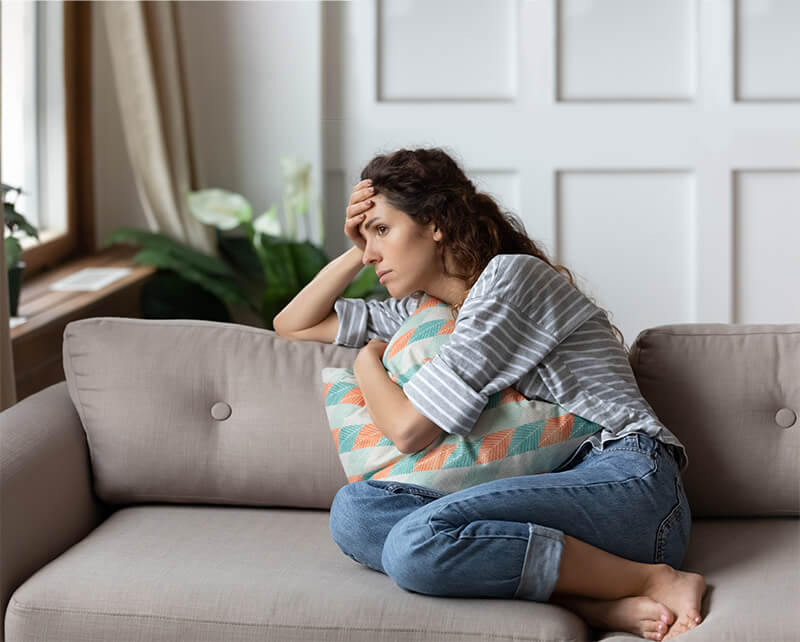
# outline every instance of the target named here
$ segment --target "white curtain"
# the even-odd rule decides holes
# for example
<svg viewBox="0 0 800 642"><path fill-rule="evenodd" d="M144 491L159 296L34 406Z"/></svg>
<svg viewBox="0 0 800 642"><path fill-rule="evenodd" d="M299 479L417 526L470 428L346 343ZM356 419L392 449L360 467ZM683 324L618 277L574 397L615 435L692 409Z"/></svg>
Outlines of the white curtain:
<svg viewBox="0 0 800 642"><path fill-rule="evenodd" d="M111 55L112 67L125 138L141 203L152 231L162 233L208 254L217 256L215 230L197 221L189 212L185 197L188 190L199 189L193 182L192 151L188 128L188 113L177 21L177 4L170 2L135 2L101 2Z"/></svg>

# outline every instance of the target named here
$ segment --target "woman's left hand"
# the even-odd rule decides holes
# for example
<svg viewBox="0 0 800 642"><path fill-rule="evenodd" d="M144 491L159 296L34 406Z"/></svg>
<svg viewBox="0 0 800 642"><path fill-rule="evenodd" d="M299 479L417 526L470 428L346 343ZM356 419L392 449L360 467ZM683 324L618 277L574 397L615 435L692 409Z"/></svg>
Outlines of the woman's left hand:
<svg viewBox="0 0 800 642"><path fill-rule="evenodd" d="M357 360L363 359L362 355L364 355L368 358L376 358L381 361L386 348L389 343L373 337L365 346L360 349Z"/></svg>

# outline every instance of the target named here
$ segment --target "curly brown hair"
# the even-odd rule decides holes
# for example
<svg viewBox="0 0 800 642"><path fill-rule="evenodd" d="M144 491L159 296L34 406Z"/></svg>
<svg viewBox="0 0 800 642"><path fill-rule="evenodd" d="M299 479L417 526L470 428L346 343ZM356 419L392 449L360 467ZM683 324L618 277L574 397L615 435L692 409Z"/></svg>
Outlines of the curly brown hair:
<svg viewBox="0 0 800 642"><path fill-rule="evenodd" d="M443 233L442 265L444 273L463 280L469 291L492 258L499 254L526 254L536 256L557 271L566 275L571 285L580 291L570 270L562 265L554 264L527 234L523 223L512 212L502 212L492 196L478 191L454 159L441 148L427 148L409 149L403 148L391 153L375 156L361 171L361 180L371 179L375 195L382 194L390 206L403 212L420 225L436 224ZM465 269L464 273L449 273L444 259L445 253L449 253L458 265ZM624 349L628 351L622 332L615 325L611 324ZM454 319L464 299L453 308ZM417 298L423 296L424 292L419 291L411 295ZM610 312L600 307L608 318ZM584 294L596 305L596 300Z"/></svg>

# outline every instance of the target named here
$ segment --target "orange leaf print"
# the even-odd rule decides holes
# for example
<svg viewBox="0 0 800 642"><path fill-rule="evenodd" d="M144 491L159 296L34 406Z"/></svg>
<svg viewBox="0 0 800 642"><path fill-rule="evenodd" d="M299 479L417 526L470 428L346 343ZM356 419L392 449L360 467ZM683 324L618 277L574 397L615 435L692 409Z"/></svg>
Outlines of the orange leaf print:
<svg viewBox="0 0 800 642"><path fill-rule="evenodd" d="M505 456L509 446L515 430L514 428L509 428L486 436L482 441L480 450L475 462L477 464L482 464L501 459Z"/></svg>
<svg viewBox="0 0 800 642"><path fill-rule="evenodd" d="M442 445L432 450L415 464L413 468L413 472L429 470L437 470L441 469L446 461L457 447L456 445Z"/></svg>
<svg viewBox="0 0 800 642"><path fill-rule="evenodd" d="M340 404L351 404L361 406L365 406L365 400L362 393L360 387L356 386L340 399Z"/></svg>
<svg viewBox="0 0 800 642"><path fill-rule="evenodd" d="M512 402L520 402L528 399L525 397L516 390L510 387L502 391L500 400L499 405Z"/></svg>
<svg viewBox="0 0 800 642"><path fill-rule="evenodd" d="M392 344L391 349L385 357L386 359L390 359L394 356L401 350L407 346L409 340L414 333L416 329L414 328L404 334L396 340L394 344Z"/></svg>
<svg viewBox="0 0 800 642"><path fill-rule="evenodd" d="M557 417L551 417L545 423L544 429L538 445L539 448L568 440L574 423L574 414L567 414Z"/></svg>
<svg viewBox="0 0 800 642"><path fill-rule="evenodd" d="M438 299L429 295L428 298L420 303L418 308L415 310L414 315L418 314L420 312L425 309L431 308L441 303L442 302Z"/></svg>
<svg viewBox="0 0 800 642"><path fill-rule="evenodd" d="M446 322L441 328L437 334L437 335L441 335L452 334L455 328L455 321L451 319Z"/></svg>
<svg viewBox="0 0 800 642"><path fill-rule="evenodd" d="M384 435L376 428L375 424L367 423L357 435L354 441L353 449L371 447L376 445Z"/></svg>

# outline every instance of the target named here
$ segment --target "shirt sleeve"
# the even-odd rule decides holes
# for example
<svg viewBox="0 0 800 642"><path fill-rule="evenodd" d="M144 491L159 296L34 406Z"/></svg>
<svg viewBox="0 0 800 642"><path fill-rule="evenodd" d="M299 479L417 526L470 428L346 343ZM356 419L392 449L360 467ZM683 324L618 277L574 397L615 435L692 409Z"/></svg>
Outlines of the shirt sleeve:
<svg viewBox="0 0 800 642"><path fill-rule="evenodd" d="M338 318L338 330L334 344L352 347L361 347L367 344L370 338L378 338L388 342L400 326L418 307L419 301L410 295L401 299L391 298L381 301L356 298L338 298L333 306Z"/></svg>
<svg viewBox="0 0 800 642"><path fill-rule="evenodd" d="M526 259L494 261L487 278L481 277L462 308L449 342L440 349L436 357L419 369L402 389L415 408L446 432L463 436L470 433L492 394L514 385L524 375L540 364L555 347L600 309L569 283L568 279L540 260L526 255L507 255Z"/></svg>

